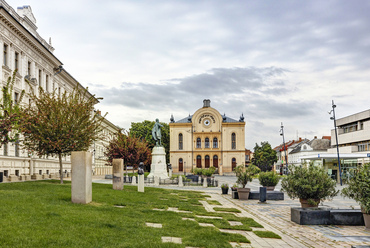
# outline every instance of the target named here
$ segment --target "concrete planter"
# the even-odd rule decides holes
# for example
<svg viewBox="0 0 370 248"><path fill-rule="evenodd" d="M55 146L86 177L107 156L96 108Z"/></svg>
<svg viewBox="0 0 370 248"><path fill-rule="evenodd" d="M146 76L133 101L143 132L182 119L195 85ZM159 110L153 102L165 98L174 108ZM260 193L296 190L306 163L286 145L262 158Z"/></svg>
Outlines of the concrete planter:
<svg viewBox="0 0 370 248"><path fill-rule="evenodd" d="M301 199L300 197L299 201L300 199L301 207L304 208L317 208L320 202L320 200L319 199L315 199L313 200L317 203L315 204L310 204L308 201L308 199Z"/></svg>
<svg viewBox="0 0 370 248"><path fill-rule="evenodd" d="M248 200L250 191L250 188L239 188L237 189L238 195L240 200Z"/></svg>
<svg viewBox="0 0 370 248"><path fill-rule="evenodd" d="M301 225L343 225L364 226L364 219L360 210L346 209L340 209L318 208L291 208L291 221Z"/></svg>
<svg viewBox="0 0 370 248"><path fill-rule="evenodd" d="M284 200L284 193L279 191L267 191L267 200ZM249 199L259 200L260 199L260 195L259 191L251 191L249 195Z"/></svg>
<svg viewBox="0 0 370 248"><path fill-rule="evenodd" d="M267 191L274 191L275 187L276 186L265 186Z"/></svg>

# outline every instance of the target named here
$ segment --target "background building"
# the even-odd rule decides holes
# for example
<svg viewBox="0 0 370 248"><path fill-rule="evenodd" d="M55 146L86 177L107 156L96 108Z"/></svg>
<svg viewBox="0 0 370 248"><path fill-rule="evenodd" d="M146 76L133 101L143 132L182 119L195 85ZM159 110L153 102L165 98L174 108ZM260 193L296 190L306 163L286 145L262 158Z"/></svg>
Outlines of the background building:
<svg viewBox="0 0 370 248"><path fill-rule="evenodd" d="M3 54L0 57L0 71L1 79L0 83L5 86L7 80L12 74L14 70L17 70L14 88L13 100L17 101L23 89L26 93L20 104L29 104L29 99L27 94L33 90L38 95L38 87L42 87L45 91L50 92L56 91L59 95L66 91L70 92L77 86L83 89L83 86L64 69L61 61L53 55L54 49L51 43L51 38L48 43L37 33L36 19L33 14L30 6L17 7L17 12L4 1L0 0L0 45ZM42 177L47 177L59 174L59 168L58 159L53 157L38 157L29 155L27 151L20 149L19 144L15 143L10 143L0 147L0 171L10 180L27 179L26 175L42 175ZM119 129L105 119L102 126L107 128L105 132L109 133ZM67 172L71 171L70 157L68 156L63 159L63 167ZM28 79L33 84L31 88L24 79ZM91 151L95 149L92 146ZM107 135L107 139L111 136ZM99 141L102 143L106 141ZM0 99L2 98L1 92Z"/></svg>
<svg viewBox="0 0 370 248"><path fill-rule="evenodd" d="M199 109L191 116L187 117L175 122L174 118L171 116L170 131L170 161L174 172L180 172L189 173L193 167L202 168L208 168L212 166L218 169L219 174L227 173L231 173L236 166L241 164L245 164L245 124L243 115L238 121L221 114L215 109L210 106L210 100L203 100L203 107Z"/></svg>

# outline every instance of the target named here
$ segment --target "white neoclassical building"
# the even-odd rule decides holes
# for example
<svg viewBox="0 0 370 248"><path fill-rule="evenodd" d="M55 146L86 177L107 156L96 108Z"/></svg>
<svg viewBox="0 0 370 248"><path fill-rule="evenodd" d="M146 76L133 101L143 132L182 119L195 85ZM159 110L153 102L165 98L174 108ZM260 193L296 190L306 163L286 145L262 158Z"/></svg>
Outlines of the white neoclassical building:
<svg viewBox="0 0 370 248"><path fill-rule="evenodd" d="M50 42L45 41L37 32L36 19L33 14L30 6L26 6L18 7L16 11L3 0L0 0L0 46L2 50L2 56L0 56L0 68L1 82L4 86L8 78L14 72L12 71L17 70L13 98L16 102L23 89L27 93L40 87L49 92L55 91L59 93L68 92L72 91L76 86L82 87L78 81L64 69L61 61L53 54L54 50ZM4 172L5 180L26 180L32 176L35 178L49 177L59 173L59 167L57 158L47 157L29 157L27 152L23 150L15 143L11 143L0 147L0 172ZM96 173L108 173L110 168L103 163L104 157L104 143L108 141L98 141L90 150L94 152L96 165L99 169L94 168ZM103 125L107 140L115 132L120 129L105 119ZM64 160L64 169L69 173L71 169L70 160L68 156ZM28 104L29 100L26 95L22 100L21 104ZM29 80L33 86L32 88L26 83L25 79Z"/></svg>

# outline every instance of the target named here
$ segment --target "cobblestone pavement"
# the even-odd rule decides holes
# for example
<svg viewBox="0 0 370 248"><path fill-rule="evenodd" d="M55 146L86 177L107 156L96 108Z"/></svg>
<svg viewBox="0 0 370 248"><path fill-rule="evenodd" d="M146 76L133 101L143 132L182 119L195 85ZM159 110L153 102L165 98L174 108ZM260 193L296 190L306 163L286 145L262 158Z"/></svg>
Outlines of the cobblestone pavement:
<svg viewBox="0 0 370 248"><path fill-rule="evenodd" d="M218 200L224 207L233 208L237 208L242 211L240 217L248 217L252 218L263 226L265 230L273 231L283 238L280 240L274 239L260 238L251 232L239 231L229 231L245 235L252 243L241 246L244 247L304 247L347 247L365 245L370 245L370 230L366 230L364 226L338 226L316 225L298 225L290 220L290 207L301 207L298 199L292 200L285 194L284 201L269 201L260 204L258 200L248 200L244 201L236 199L232 199L230 194L222 196L220 187L216 188L188 187L179 187L174 185L170 186L158 186L165 188L173 189L202 191L211 196L212 200ZM331 201L327 201L321 204L321 206L344 209L350 209L352 208L359 209L359 205L355 201L337 196ZM220 186L223 183L227 183L231 186L236 180L235 176L216 176ZM258 180L254 180L246 186L253 190L258 190L260 186ZM112 180L105 180L102 178L95 178L92 182L105 183L112 183ZM336 187L341 190L342 186L339 185ZM280 184L275 189L280 190Z"/></svg>

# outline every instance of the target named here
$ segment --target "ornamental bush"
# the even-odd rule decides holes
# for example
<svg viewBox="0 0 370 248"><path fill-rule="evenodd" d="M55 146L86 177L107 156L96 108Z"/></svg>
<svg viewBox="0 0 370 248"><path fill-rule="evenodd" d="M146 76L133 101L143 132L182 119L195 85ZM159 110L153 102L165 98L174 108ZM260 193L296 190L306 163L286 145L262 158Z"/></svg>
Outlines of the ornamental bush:
<svg viewBox="0 0 370 248"><path fill-rule="evenodd" d="M348 185L346 188L342 189L342 195L353 199L358 202L362 209L365 214L370 214L370 163L359 166L355 169L350 170L349 179L345 180Z"/></svg>
<svg viewBox="0 0 370 248"><path fill-rule="evenodd" d="M331 178L324 169L324 168L312 165L304 164L300 166L289 166L289 172L287 176L282 179L282 191L286 192L290 198L295 199L295 198L306 199L310 201L314 201L318 199L321 201L326 200L330 200L338 194L340 191L335 189L336 185L336 181Z"/></svg>
<svg viewBox="0 0 370 248"><path fill-rule="evenodd" d="M259 173L259 174L258 178L261 185L266 187L267 186L276 186L278 183L280 179L280 176L276 173L273 171L269 171L271 172L263 172Z"/></svg>

